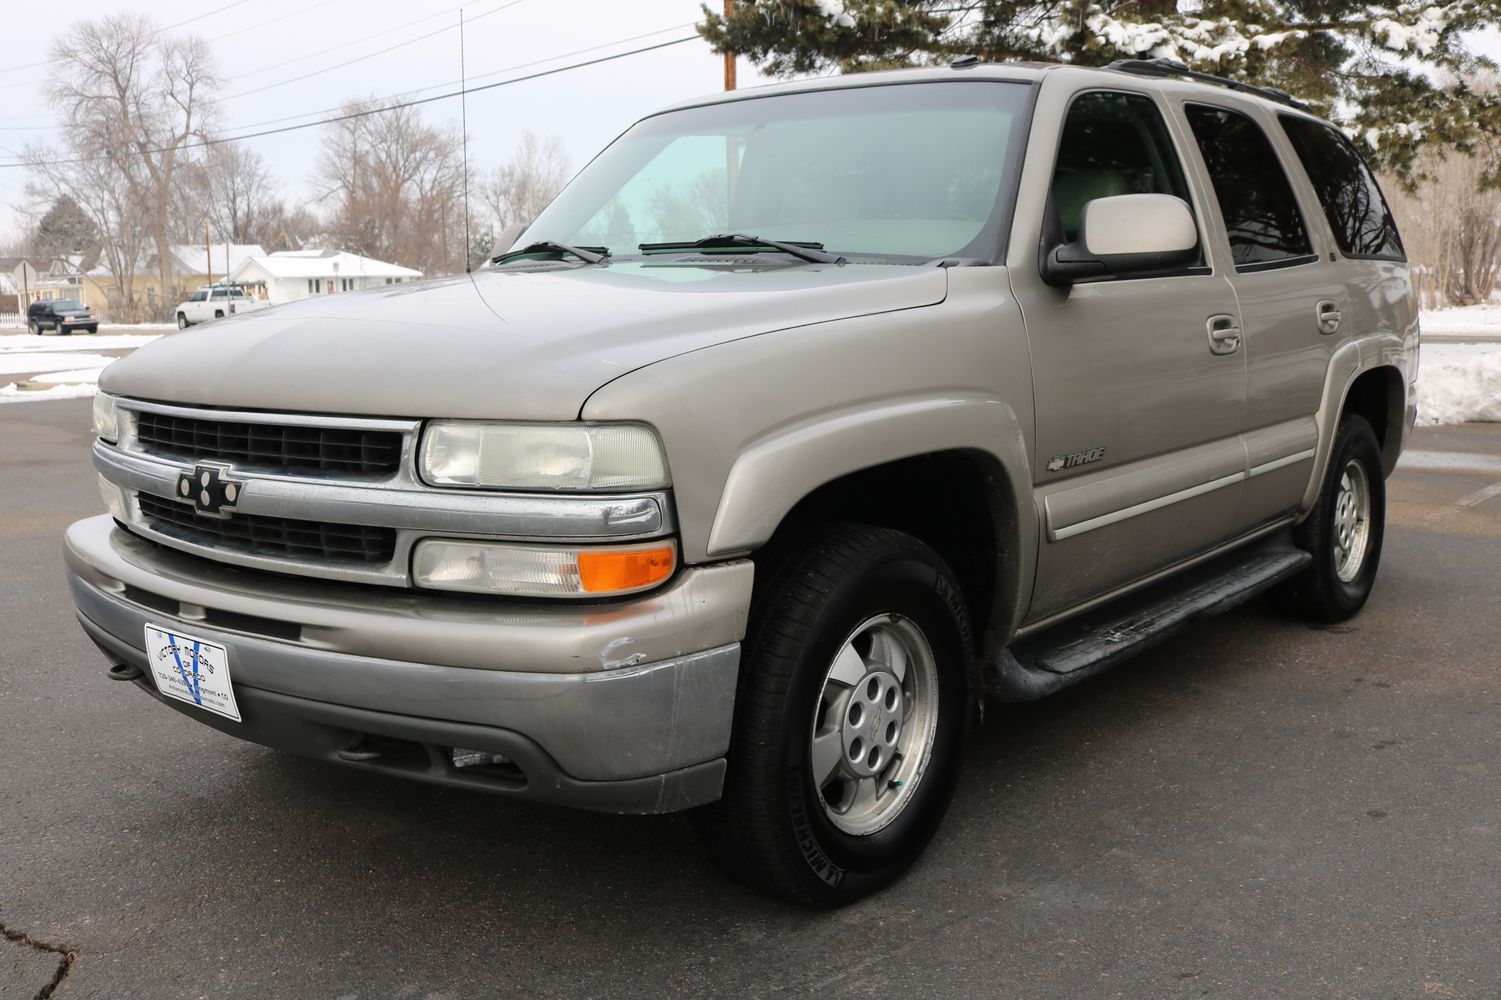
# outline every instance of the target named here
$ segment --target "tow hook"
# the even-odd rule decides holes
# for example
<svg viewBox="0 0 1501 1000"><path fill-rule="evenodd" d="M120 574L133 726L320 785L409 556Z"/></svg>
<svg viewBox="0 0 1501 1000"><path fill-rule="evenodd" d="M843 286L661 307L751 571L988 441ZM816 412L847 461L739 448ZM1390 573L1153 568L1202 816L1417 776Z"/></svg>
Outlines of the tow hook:
<svg viewBox="0 0 1501 1000"><path fill-rule="evenodd" d="M111 680L124 681L133 681L143 676L143 672L140 668L128 663L118 663L110 666L106 674Z"/></svg>
<svg viewBox="0 0 1501 1000"><path fill-rule="evenodd" d="M347 762L365 762L381 757L381 751L371 744L367 743L365 735L361 734L353 743L337 751L338 758Z"/></svg>

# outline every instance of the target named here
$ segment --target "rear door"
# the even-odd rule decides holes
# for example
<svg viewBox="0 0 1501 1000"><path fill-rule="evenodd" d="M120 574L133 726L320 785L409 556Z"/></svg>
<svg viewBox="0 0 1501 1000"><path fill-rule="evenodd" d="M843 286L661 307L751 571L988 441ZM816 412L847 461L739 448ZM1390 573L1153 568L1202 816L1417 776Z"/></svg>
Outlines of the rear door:
<svg viewBox="0 0 1501 1000"><path fill-rule="evenodd" d="M1216 348L1209 331L1240 325L1234 293L1213 248L1205 190L1183 167L1184 136L1174 131L1159 95L1147 88L1091 89L1058 95L1045 84L1039 100L1008 262L1013 287L1025 316L1035 390L1034 486L1043 535L1030 621L1061 612L1214 546L1231 532L1244 473L1245 360L1241 350ZM1188 201L1200 225L1200 245L1210 249L1199 264L1171 277L1084 282L1065 289L1049 287L1039 277L1038 248L1051 211L1068 238L1074 235L1083 206L1092 199L1132 193L1168 193Z"/></svg>
<svg viewBox="0 0 1501 1000"><path fill-rule="evenodd" d="M1334 280L1325 259L1327 237L1303 211L1274 140L1275 120L1257 104L1217 98L1185 100L1181 108L1194 140L1199 161L1215 192L1215 204L1233 264L1230 276L1240 306L1247 366L1247 479L1237 526L1249 530L1295 511L1313 470L1318 433L1316 421L1339 317L1348 305L1342 285ZM1321 323L1334 326L1321 333Z"/></svg>

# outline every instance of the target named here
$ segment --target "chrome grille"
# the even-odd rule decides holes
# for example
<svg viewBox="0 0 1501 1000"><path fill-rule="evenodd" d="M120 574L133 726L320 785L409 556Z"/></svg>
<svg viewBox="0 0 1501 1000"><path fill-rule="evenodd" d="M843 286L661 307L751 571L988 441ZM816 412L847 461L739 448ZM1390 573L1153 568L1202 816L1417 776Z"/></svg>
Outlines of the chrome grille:
<svg viewBox="0 0 1501 1000"><path fill-rule="evenodd" d="M260 515L237 514L223 519L199 515L191 506L139 492L136 497L141 514L153 530L194 544L233 549L250 554L278 558L313 559L362 564L385 564L391 561L395 553L396 531L391 528L300 520Z"/></svg>
<svg viewBox="0 0 1501 1000"><path fill-rule="evenodd" d="M349 427L326 427L306 424L258 423L142 411L136 415L136 441L140 451L173 459L192 461L207 459L277 470L288 469L389 477L399 469L404 438L400 432Z"/></svg>

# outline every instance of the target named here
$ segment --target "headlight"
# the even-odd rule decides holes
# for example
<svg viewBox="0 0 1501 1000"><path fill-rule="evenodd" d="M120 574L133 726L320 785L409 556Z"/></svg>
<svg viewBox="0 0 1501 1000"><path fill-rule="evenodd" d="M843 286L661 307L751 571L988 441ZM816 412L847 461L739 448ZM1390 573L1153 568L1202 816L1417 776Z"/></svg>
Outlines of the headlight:
<svg viewBox="0 0 1501 1000"><path fill-rule="evenodd" d="M623 491L660 488L670 484L662 449L654 430L641 424L547 424L495 423L447 420L430 422L423 437L420 461L421 477L431 485L553 491Z"/></svg>
<svg viewBox="0 0 1501 1000"><path fill-rule="evenodd" d="M117 398L99 391L95 393L93 404L93 431L100 439L110 443L116 443L119 438Z"/></svg>
<svg viewBox="0 0 1501 1000"><path fill-rule="evenodd" d="M597 548L535 547L462 540L429 539L417 543L413 559L413 576L417 586L433 589L533 597L605 597L636 593L653 587L670 577L675 567L676 547L671 539L623 547Z"/></svg>

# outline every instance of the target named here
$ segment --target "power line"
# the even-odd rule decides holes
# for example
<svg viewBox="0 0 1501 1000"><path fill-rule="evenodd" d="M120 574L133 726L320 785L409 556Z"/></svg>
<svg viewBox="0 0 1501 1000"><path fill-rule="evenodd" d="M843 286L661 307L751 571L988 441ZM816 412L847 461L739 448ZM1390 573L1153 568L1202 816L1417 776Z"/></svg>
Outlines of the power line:
<svg viewBox="0 0 1501 1000"><path fill-rule="evenodd" d="M698 23L690 21L546 57L485 72L469 79L479 81L503 74L652 37L670 32L692 28ZM292 115L226 126L226 130L251 129L341 112L344 104ZM465 85L463 81L452 80L387 95L383 100L399 100L458 84ZM0 126L0 131L27 131L60 130L66 126ZM16 121L22 118L0 118L0 121ZM44 114L29 117L48 118L52 116Z"/></svg>
<svg viewBox="0 0 1501 1000"><path fill-rule="evenodd" d="M461 5L456 5L428 15L332 46L266 66L225 78L227 83L253 76L355 46L442 16L459 9Z"/></svg>
<svg viewBox="0 0 1501 1000"><path fill-rule="evenodd" d="M232 0L232 2L210 11L202 13L160 28L153 32L150 37L156 36L197 21L223 12L251 1L249 0ZM43 60L34 63L0 69L0 73L6 73L48 66L51 60ZM23 86L33 86L44 81L38 80L0 85L6 89Z"/></svg>
<svg viewBox="0 0 1501 1000"><path fill-rule="evenodd" d="M671 32L693 27L696 21L676 25L619 39L485 72L468 78L475 81L489 79L498 75L528 68ZM339 105L288 116L227 126L225 130L249 129L342 112L346 105ZM451 80L388 95L380 100L405 100L417 95L456 85L467 86L468 80Z"/></svg>
<svg viewBox="0 0 1501 1000"><path fill-rule="evenodd" d="M425 34L395 44L383 49L330 66L273 83L227 95L221 99L227 101L288 85L341 69L454 30L454 26L450 25ZM511 0L509 2L471 18L471 22L479 20L492 14L498 13L520 4L526 0Z"/></svg>
<svg viewBox="0 0 1501 1000"><path fill-rule="evenodd" d="M537 72L524 76L388 105L368 108L313 122L197 141L176 146L134 151L130 155L143 155L208 147L328 125L449 99L465 94L481 92L617 60L698 40L699 35L689 36ZM78 157L29 164L25 162L0 162L0 169L34 166L61 166L98 161L104 157Z"/></svg>
<svg viewBox="0 0 1501 1000"><path fill-rule="evenodd" d="M302 16L312 11L328 5L336 0L319 0L319 2L294 10L282 15L262 21L257 21L245 28L237 29L235 36L236 37L253 30L260 30L285 20Z"/></svg>

